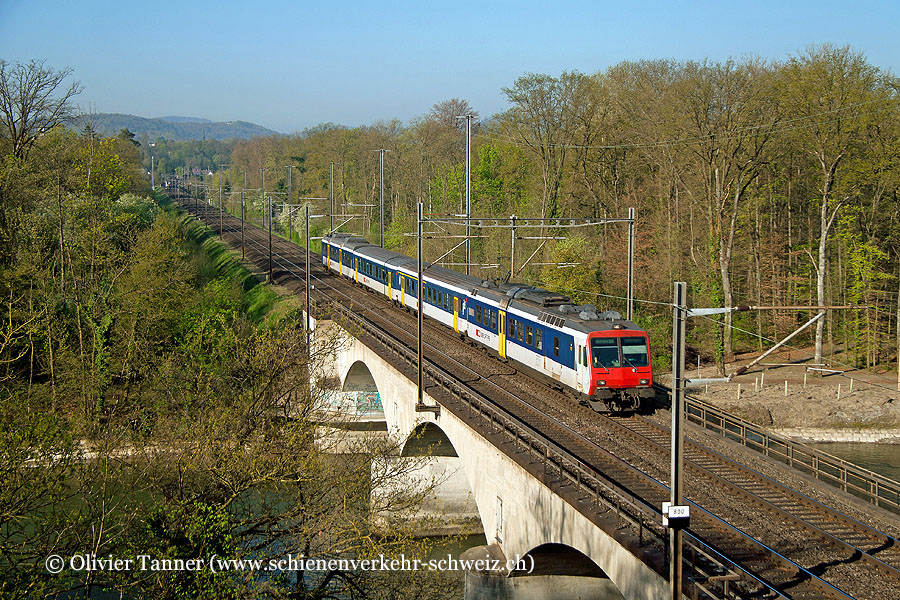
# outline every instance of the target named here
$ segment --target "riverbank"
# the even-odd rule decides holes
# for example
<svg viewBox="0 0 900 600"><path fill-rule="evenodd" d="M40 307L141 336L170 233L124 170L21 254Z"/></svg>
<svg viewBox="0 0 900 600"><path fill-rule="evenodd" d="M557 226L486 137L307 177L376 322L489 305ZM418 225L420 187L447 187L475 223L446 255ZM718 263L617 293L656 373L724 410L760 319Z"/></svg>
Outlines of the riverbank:
<svg viewBox="0 0 900 600"><path fill-rule="evenodd" d="M856 370L822 375L801 364L759 366L734 378L728 383L711 384L689 389L690 394L730 413L793 439L806 442L841 442L900 443L900 393L894 373L885 374ZM714 376L712 365L701 365L700 369L692 368L686 373L689 378ZM751 359L747 358L727 365L726 372L731 373Z"/></svg>

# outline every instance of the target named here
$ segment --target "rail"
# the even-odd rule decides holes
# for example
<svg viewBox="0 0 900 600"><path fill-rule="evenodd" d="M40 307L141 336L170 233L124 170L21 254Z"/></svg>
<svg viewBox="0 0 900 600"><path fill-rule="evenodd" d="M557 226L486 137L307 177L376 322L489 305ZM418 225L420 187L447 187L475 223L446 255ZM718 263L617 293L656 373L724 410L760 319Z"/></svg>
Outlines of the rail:
<svg viewBox="0 0 900 600"><path fill-rule="evenodd" d="M489 403L480 401L477 395L450 373L444 373L438 365L428 364L425 369L429 377L457 401L463 404L493 432L504 437L518 449L541 463L548 474L555 474L566 484L575 486L579 492L592 499L599 505L604 505L638 530L639 545L643 545L645 536L655 539L668 556L668 533L658 525L661 518L660 510L597 471L584 461L540 434L519 418ZM684 538L684 563L688 573L685 578L683 592L690 599L733 600L746 597L748 587L755 598L782 599L789 598L764 580L742 567L702 540L687 532ZM405 345L340 304L331 307L412 367L416 357ZM772 550L747 537L751 543L774 554ZM836 596L847 598L842 592L832 587ZM782 562L797 566L779 555Z"/></svg>

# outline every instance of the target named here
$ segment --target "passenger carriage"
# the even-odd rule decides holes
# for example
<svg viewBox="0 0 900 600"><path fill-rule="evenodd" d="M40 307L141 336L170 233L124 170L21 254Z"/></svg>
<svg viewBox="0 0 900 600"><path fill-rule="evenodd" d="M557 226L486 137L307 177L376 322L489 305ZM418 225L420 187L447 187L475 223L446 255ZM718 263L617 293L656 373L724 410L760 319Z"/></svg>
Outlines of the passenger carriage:
<svg viewBox="0 0 900 600"><path fill-rule="evenodd" d="M472 342L488 348L504 360L509 360L572 394L601 413L640 409L653 395L649 340L645 332L613 311L598 314L594 306L574 306L566 296L534 287L481 280L437 265L424 264L422 294L418 288L417 260L371 244L363 238L346 234L333 234L322 239L322 261L328 269L337 272L411 310L418 310L421 295L424 315L441 323Z"/></svg>

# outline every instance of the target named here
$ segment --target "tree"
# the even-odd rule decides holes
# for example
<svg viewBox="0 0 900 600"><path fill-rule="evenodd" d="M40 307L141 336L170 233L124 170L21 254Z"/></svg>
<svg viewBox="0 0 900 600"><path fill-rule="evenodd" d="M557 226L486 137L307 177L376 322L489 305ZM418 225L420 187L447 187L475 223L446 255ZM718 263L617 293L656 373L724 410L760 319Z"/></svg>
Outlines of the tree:
<svg viewBox="0 0 900 600"><path fill-rule="evenodd" d="M780 89L788 115L800 124L795 130L796 142L811 155L819 170L818 205L819 240L816 262L816 302L821 306L827 305L826 284L828 273L827 241L841 208L851 197L852 191L841 186L840 169L853 150L864 151L867 129L875 114L886 107L892 95L891 89L877 68L869 64L862 55L846 46L840 48L829 45L808 48L804 53L790 59L783 69L783 77ZM816 325L815 362L822 363L825 319L820 319Z"/></svg>
<svg viewBox="0 0 900 600"><path fill-rule="evenodd" d="M469 115L473 115L475 121L478 121L479 113L472 108L468 101L457 98L453 98L434 104L426 119L436 122L445 127L452 128L465 131L465 122L457 117Z"/></svg>
<svg viewBox="0 0 900 600"><path fill-rule="evenodd" d="M588 77L578 72L564 72L557 78L542 74L531 74L518 78L511 87L502 90L514 107L506 114L506 120L514 138L519 140L538 157L541 165L542 190L541 217L559 217L558 195L565 174L566 154L573 133L579 122L578 115L582 107L580 100L587 84Z"/></svg>
<svg viewBox="0 0 900 600"><path fill-rule="evenodd" d="M79 82L73 82L66 88L61 87L73 70L67 68L57 71L45 66L44 61L31 60L26 64L17 63L13 66L0 58L0 114L3 137L10 143L12 155L19 159L24 159L35 141L42 135L58 124L64 122L74 116L71 99L83 90Z"/></svg>
<svg viewBox="0 0 900 600"><path fill-rule="evenodd" d="M714 305L733 306L734 289L731 274L737 224L747 189L765 164L766 158L763 153L779 120L777 105L768 95L771 85L766 67L758 61L750 60L739 64L729 61L722 64L688 64L679 95L687 122L686 138L693 141L688 144L707 200L710 235L707 254L710 262L711 298ZM726 313L724 328L719 328L716 337L716 361L720 377L725 375L724 356L732 353L732 313Z"/></svg>

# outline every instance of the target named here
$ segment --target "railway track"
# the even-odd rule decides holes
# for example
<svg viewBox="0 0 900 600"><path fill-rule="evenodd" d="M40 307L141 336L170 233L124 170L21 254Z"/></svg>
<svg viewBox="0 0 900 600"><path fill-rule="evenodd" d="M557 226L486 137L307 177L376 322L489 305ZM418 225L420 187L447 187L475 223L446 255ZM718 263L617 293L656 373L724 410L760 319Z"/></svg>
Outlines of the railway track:
<svg viewBox="0 0 900 600"><path fill-rule="evenodd" d="M744 576L721 597L755 597L830 598L896 598L900 583L896 540L811 500L695 443L686 444L686 459L691 475L742 499L737 504L753 504L754 513L787 522L795 533L784 540L757 541L754 530L742 531L703 508L727 515L734 510L733 503L697 503L688 537L695 539L702 562L731 561L757 577ZM594 479L594 494L621 494L631 502L631 525L656 542L656 551L665 551L665 534L658 525L660 503L669 498L665 478L659 476L658 463L668 461L668 430L642 417L600 419L590 411L593 420L604 424L604 433L593 425L586 436L571 399L567 410L559 411L560 393L550 392L541 383L542 392L522 393L524 379L509 365L481 359L476 368L446 351L449 345L442 340L441 349L427 344L429 386L437 386L439 380L464 376L466 391L484 406L490 405L534 439L544 439L544 448L566 453L579 470L559 469L557 485L565 485L567 479L581 477L582 470ZM346 307L361 306L372 335L390 339L398 354L415 352L414 317L400 318L387 300L361 290L346 279L328 274L320 264L313 265L317 301L336 295L347 314L355 314ZM273 241L273 262L283 276L305 277L303 249L277 237ZM263 265L269 259L265 232L250 226L245 229L249 255ZM222 217L224 235L234 237L239 221L231 216L220 217L218 209L201 206L199 213L215 231ZM430 336L452 337L427 320ZM720 556L709 547L729 549ZM867 573L877 574L878 582L861 575ZM607 442L613 437L621 438L615 446ZM509 385L511 379L521 382L518 386ZM640 470L630 463L645 464ZM627 438L630 449L621 442Z"/></svg>

